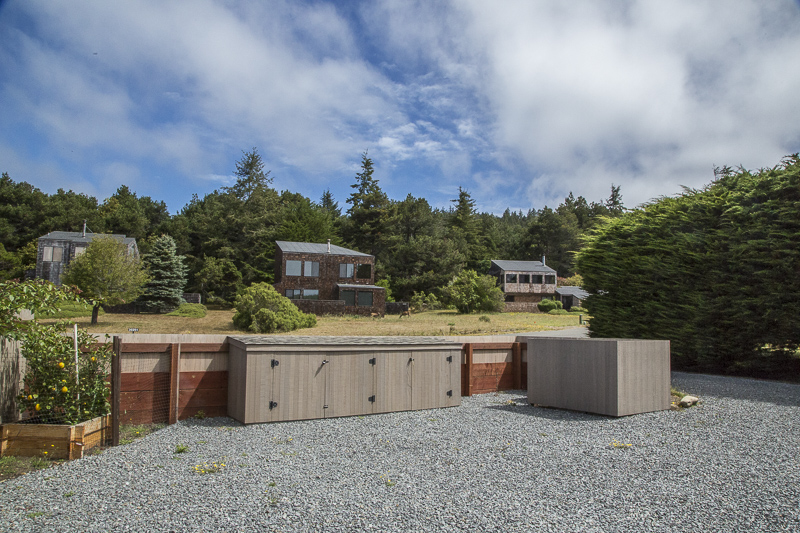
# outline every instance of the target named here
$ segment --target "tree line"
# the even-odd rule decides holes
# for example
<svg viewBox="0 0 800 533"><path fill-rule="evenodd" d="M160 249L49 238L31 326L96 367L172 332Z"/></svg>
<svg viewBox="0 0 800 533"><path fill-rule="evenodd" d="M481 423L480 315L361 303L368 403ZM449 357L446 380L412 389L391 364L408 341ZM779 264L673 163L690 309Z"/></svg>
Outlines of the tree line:
<svg viewBox="0 0 800 533"><path fill-rule="evenodd" d="M81 231L84 221L94 233L120 233L136 238L142 253L147 255L160 235L171 235L188 268L186 291L203 293L210 303L231 303L238 291L257 282L273 283L275 241L331 242L376 256L376 278L398 300L409 300L416 294L438 294L455 275L468 268L486 274L491 259L539 260L545 255L547 263L564 278L575 273L574 254L581 246L582 238L605 217L616 217L625 212L619 187L612 186L609 198L595 203L570 193L558 207L504 212L501 216L478 211L470 193L461 187L448 209L432 208L426 199L409 194L404 200L391 200L381 188L371 159L365 151L350 194L342 206L327 189L316 201L288 190L278 192L256 148L244 152L234 167L235 183L200 197L196 194L180 212L170 216L165 203L147 196L139 196L124 185L101 204L95 197L61 189L51 196L25 182L15 182L5 172L0 179L0 279L21 278L25 270L35 267L37 238L51 231Z"/></svg>

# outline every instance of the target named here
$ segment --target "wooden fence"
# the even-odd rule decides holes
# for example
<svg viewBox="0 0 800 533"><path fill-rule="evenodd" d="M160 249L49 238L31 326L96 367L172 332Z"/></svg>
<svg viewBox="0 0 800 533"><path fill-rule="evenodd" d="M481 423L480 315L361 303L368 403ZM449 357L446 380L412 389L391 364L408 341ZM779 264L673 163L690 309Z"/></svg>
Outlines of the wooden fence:
<svg viewBox="0 0 800 533"><path fill-rule="evenodd" d="M462 396L506 390L527 390L527 364L526 360L527 342L465 342L462 348Z"/></svg>

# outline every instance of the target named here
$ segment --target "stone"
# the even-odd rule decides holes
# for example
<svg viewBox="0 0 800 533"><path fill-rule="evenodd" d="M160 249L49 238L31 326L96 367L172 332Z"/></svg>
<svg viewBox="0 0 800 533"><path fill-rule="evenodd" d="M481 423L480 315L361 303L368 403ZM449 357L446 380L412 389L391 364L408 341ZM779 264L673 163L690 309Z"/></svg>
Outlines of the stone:
<svg viewBox="0 0 800 533"><path fill-rule="evenodd" d="M690 407L696 404L699 400L699 398L689 395L685 395L680 401L680 406L683 407Z"/></svg>

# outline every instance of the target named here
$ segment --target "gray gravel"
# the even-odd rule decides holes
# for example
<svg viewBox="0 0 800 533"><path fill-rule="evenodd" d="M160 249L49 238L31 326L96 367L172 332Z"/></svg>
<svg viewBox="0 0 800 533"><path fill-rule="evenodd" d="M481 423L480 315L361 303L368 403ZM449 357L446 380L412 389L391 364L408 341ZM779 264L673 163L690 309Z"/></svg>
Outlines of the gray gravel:
<svg viewBox="0 0 800 533"><path fill-rule="evenodd" d="M672 384L701 398L699 407L616 419L531 406L521 391L464 398L458 408L244 427L227 418L183 422L104 453L0 483L0 531L473 531L652 531L665 532L800 531L800 385L674 373ZM219 473L198 474L193 467L204 462L225 462ZM187 453L174 454L178 444L188 445Z"/></svg>

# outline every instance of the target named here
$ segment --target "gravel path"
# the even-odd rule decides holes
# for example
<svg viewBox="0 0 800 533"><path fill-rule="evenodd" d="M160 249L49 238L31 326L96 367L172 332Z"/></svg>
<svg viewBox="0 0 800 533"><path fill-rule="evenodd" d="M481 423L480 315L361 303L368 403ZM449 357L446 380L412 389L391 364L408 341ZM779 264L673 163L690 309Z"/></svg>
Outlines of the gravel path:
<svg viewBox="0 0 800 533"><path fill-rule="evenodd" d="M800 531L800 385L674 373L673 385L700 396L701 404L693 409L646 414L616 419L528 406L523 391L466 397L459 408L243 427L227 417L183 422L104 453L0 483L0 531L554 531L642 531L665 532ZM196 473L196 464L225 463L220 473ZM180 443L189 447L187 453L173 453Z"/></svg>

